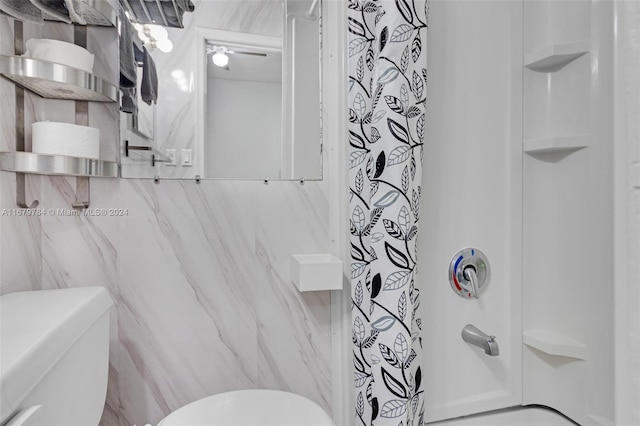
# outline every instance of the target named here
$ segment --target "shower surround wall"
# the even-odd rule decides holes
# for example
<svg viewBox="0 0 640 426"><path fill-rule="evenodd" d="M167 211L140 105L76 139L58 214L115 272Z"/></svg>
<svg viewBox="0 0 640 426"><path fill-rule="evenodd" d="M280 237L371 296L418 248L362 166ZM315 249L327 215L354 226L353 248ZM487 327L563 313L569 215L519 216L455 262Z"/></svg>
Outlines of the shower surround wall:
<svg viewBox="0 0 640 426"><path fill-rule="evenodd" d="M426 421L435 421L520 404L522 388L521 285L521 213L522 58L522 3L507 1L465 1L431 0L427 50L429 75L422 197L418 260L420 267L418 278L422 292L422 313L425 345L423 375L425 379ZM490 266L490 280L478 299L461 298L452 291L448 275L449 264L455 253L464 247L475 247L487 255ZM488 334L495 335L499 346L499 356L488 356L479 348L467 344L461 337L461 330L470 323Z"/></svg>
<svg viewBox="0 0 640 426"><path fill-rule="evenodd" d="M638 129L638 10L637 2L527 0L523 2L435 1L431 1L429 37L429 115L423 190L423 225L420 236L420 276L429 295L423 304L426 327L424 338L437 350L425 351L429 421L518 404L543 404L558 410L583 425L638 425L639 362L638 351L638 208L640 180ZM445 272L454 250L470 245L486 250L492 269L491 282L478 301L462 300L451 293ZM495 335L500 347L500 356L491 358L462 341L459 332L467 322ZM566 61L563 52L573 53L573 61Z"/></svg>
<svg viewBox="0 0 640 426"><path fill-rule="evenodd" d="M637 24L640 20L640 5L637 1L617 2L614 8L619 36L615 42L614 113L615 135L614 148L614 211L615 289L615 302L614 320L616 324L615 347L615 419L620 424L640 424L640 366L640 287L637 282L640 275L640 137L640 124L637 119L640 112L640 40L637 36Z"/></svg>
<svg viewBox="0 0 640 426"><path fill-rule="evenodd" d="M299 294L290 281L290 254L332 252L329 225L328 182L294 182L220 181L163 181L158 185L149 180L91 179L91 209L108 208L128 209L126 216L114 217L50 215L38 218L0 218L2 251L0 257L2 292L95 285L108 288L116 304L112 322L111 363L107 404L101 424L107 426L155 423L169 412L185 404L214 393L247 388L267 388L287 390L306 396L331 412L331 360L330 297L328 292ZM68 210L75 196L75 178L28 176L28 181L41 207ZM183 95L184 103L172 102L175 136L192 138L195 100ZM1 78L3 149L13 149L13 112L3 105L13 105L13 85ZM73 122L71 111L53 112L65 102L34 100L32 108L36 116ZM15 209L15 174L0 171L0 209ZM186 25L204 25L239 17L233 12L206 17L207 2L197 2L198 14L186 15ZM174 40L174 51L185 52L183 59L176 62L188 77L194 74L195 59L190 40ZM258 10L226 30L244 30L266 19ZM0 18L3 50L14 38L4 36L11 19ZM58 31L61 38L70 40L63 24L46 24ZM165 80L160 86L167 96L174 89ZM116 147L118 142L110 140L101 144ZM110 111L104 115L116 122Z"/></svg>
<svg viewBox="0 0 640 426"><path fill-rule="evenodd" d="M613 2L584 0L566 2L526 0L524 4L524 41L525 63L524 77L523 236L523 337L523 403L549 405L583 425L610 424L614 418L614 316L613 175L614 40L616 35ZM535 58L551 46L569 47L585 53L561 67L540 67Z"/></svg>

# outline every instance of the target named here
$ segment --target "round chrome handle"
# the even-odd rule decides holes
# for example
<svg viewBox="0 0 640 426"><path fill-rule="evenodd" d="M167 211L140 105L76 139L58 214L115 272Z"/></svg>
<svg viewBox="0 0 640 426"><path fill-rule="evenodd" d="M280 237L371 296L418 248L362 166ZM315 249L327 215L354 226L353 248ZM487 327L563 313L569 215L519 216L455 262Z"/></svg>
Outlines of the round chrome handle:
<svg viewBox="0 0 640 426"><path fill-rule="evenodd" d="M475 248L465 248L455 254L450 264L449 271L449 281L454 292L460 296L466 298L478 298L480 294L485 287L489 280L489 263L487 258L482 251Z"/></svg>

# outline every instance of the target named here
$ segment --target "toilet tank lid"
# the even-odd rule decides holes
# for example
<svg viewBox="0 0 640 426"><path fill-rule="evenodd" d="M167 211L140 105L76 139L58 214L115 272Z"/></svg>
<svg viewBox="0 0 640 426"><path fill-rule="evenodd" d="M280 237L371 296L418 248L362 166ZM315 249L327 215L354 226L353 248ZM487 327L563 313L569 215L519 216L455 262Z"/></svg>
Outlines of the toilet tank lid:
<svg viewBox="0 0 640 426"><path fill-rule="evenodd" d="M104 287L79 287L74 288L10 293L0 296L0 391L4 397L10 395L17 400L30 391L83 333L112 306L113 301Z"/></svg>

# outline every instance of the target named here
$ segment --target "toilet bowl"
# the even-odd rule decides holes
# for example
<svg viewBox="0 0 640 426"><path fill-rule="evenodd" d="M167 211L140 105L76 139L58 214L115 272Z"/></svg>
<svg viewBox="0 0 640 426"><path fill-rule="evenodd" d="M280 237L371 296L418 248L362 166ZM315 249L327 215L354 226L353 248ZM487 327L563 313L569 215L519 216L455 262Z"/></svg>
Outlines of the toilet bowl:
<svg viewBox="0 0 640 426"><path fill-rule="evenodd" d="M173 412L158 424L158 426L336 426L330 416L317 404L301 396L292 393L274 390L255 389L229 392L210 396L188 404Z"/></svg>

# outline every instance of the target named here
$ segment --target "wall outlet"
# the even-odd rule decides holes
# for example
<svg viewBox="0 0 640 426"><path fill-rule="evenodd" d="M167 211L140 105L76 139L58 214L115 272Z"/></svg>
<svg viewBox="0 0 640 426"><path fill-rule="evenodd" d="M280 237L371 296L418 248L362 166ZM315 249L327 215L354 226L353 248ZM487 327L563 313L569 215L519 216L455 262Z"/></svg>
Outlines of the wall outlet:
<svg viewBox="0 0 640 426"><path fill-rule="evenodd" d="M165 156L170 159L170 162L165 163L166 165L171 166L175 166L177 165L176 160L176 149L165 149Z"/></svg>
<svg viewBox="0 0 640 426"><path fill-rule="evenodd" d="M191 167L192 165L192 150L190 149L182 149L181 155L182 165L183 166L187 167Z"/></svg>

